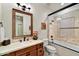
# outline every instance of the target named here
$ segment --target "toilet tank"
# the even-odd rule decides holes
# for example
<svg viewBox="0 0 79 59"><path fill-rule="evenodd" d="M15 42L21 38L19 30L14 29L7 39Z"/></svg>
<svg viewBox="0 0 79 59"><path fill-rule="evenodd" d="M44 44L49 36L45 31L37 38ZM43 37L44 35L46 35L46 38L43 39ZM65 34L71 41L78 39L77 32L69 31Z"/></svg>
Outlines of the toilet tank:
<svg viewBox="0 0 79 59"><path fill-rule="evenodd" d="M44 46L48 45L48 39L43 39L44 45Z"/></svg>

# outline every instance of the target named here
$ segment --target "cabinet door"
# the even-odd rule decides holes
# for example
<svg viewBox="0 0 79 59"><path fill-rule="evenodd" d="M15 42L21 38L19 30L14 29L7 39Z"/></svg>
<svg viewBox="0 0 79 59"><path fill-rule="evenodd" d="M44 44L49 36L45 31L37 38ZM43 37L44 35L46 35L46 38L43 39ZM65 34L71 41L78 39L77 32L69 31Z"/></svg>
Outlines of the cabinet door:
<svg viewBox="0 0 79 59"><path fill-rule="evenodd" d="M41 49L38 49L38 56L43 56L44 55L44 51L43 48L39 48Z"/></svg>
<svg viewBox="0 0 79 59"><path fill-rule="evenodd" d="M35 50L31 51L30 52L30 56L37 56L37 51Z"/></svg>
<svg viewBox="0 0 79 59"><path fill-rule="evenodd" d="M33 46L31 46L30 49L30 56L36 56L37 55L36 52L37 54L36 47L38 46L35 45Z"/></svg>

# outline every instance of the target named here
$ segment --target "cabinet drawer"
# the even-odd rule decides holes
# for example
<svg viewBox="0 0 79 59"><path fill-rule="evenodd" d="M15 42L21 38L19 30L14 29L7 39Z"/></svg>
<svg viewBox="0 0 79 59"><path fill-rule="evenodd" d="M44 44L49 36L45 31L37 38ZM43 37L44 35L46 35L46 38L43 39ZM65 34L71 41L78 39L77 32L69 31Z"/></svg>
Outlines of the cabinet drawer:
<svg viewBox="0 0 79 59"><path fill-rule="evenodd" d="M43 48L43 43L41 43L37 45L37 49L42 48Z"/></svg>
<svg viewBox="0 0 79 59"><path fill-rule="evenodd" d="M38 56L43 56L44 55L44 51L43 48L39 48L41 49L38 49Z"/></svg>

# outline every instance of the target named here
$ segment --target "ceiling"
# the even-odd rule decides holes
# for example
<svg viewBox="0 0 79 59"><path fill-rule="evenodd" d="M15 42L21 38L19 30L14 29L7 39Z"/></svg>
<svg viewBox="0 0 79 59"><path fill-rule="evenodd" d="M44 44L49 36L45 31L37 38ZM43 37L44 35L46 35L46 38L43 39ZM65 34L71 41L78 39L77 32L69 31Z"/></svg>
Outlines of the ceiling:
<svg viewBox="0 0 79 59"><path fill-rule="evenodd" d="M40 7L41 9L41 7L47 10L48 10L49 14L50 13L55 11L68 5L72 3L64 3L62 6L61 3L30 3L35 7Z"/></svg>
<svg viewBox="0 0 79 59"><path fill-rule="evenodd" d="M53 12L66 6L70 4L71 3L64 3L62 6L61 3L52 3L50 4L46 4L47 6L50 10L49 12Z"/></svg>

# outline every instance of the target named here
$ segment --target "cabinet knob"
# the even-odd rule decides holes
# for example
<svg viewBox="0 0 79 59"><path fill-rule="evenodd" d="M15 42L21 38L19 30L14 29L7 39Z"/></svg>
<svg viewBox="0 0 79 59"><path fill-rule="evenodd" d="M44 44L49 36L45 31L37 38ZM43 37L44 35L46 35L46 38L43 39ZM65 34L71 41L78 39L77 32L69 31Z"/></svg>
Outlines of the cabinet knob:
<svg viewBox="0 0 79 59"><path fill-rule="evenodd" d="M40 46L42 46L41 44Z"/></svg>
<svg viewBox="0 0 79 59"><path fill-rule="evenodd" d="M39 51L42 52L42 50Z"/></svg>

